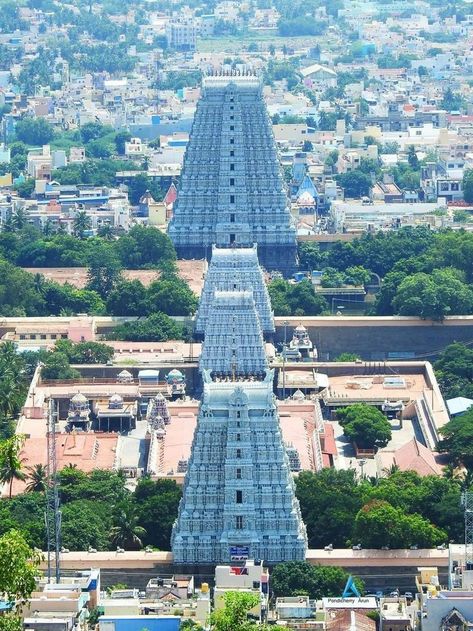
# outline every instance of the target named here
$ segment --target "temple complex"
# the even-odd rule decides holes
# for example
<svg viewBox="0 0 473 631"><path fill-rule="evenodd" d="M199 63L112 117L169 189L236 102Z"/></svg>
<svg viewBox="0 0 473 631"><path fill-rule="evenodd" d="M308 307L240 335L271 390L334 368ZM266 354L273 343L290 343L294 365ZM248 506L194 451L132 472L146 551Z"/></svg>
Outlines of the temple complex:
<svg viewBox="0 0 473 631"><path fill-rule="evenodd" d="M175 563L224 563L254 559L263 559L269 563L304 559L307 546L306 534L294 488L289 462L282 440L276 402L273 393L273 371L268 371L263 381L213 381L208 370L204 374L204 392L201 404L177 520L173 528L172 547Z"/></svg>
<svg viewBox="0 0 473 631"><path fill-rule="evenodd" d="M254 300L262 331L266 334L274 333L274 319L269 296L262 270L259 264L257 254L257 246L253 244L252 248L218 248L213 245L211 262L206 276L196 319L195 332L203 335L211 312L213 308L214 295L215 291L252 291Z"/></svg>
<svg viewBox="0 0 473 631"><path fill-rule="evenodd" d="M169 235L174 244L179 258L209 258L213 243L220 247L250 247L258 243L258 256L262 266L268 270L278 270L287 275L296 270L296 233L290 212L287 193L272 131L272 125L263 100L261 79L251 75L235 75L209 76L203 79L201 100L198 104L184 160L178 195L169 227Z"/></svg>

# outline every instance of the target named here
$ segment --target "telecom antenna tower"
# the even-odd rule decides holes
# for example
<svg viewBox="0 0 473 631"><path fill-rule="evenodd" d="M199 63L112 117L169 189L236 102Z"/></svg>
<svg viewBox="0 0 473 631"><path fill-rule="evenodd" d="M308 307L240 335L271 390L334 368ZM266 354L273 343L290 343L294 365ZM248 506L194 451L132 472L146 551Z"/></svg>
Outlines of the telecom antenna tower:
<svg viewBox="0 0 473 631"><path fill-rule="evenodd" d="M462 494L462 504L464 508L465 530L465 570L473 570L473 491L464 491Z"/></svg>
<svg viewBox="0 0 473 631"><path fill-rule="evenodd" d="M54 576L57 584L60 578L60 552L61 530L61 512L59 508L59 499L57 475L56 432L56 421L58 414L55 408L53 399L49 397L47 416L47 461L48 477L46 493L46 506L45 515L47 542L48 582L52 582L53 570L54 565Z"/></svg>

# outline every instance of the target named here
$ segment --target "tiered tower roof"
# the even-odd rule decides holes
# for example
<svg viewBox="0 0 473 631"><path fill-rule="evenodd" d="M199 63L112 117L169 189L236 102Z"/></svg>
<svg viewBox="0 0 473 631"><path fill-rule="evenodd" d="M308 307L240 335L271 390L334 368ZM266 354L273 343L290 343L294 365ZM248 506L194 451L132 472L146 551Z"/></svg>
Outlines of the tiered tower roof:
<svg viewBox="0 0 473 631"><path fill-rule="evenodd" d="M204 333L213 307L215 291L252 291L255 304L261 328L265 334L274 332L274 321L269 297L262 270L259 264L257 254L257 245L250 248L219 248L213 245L211 262L206 277L200 301L196 322L195 331L200 334Z"/></svg>
<svg viewBox="0 0 473 631"><path fill-rule="evenodd" d="M296 232L289 209L287 193L272 131L272 124L265 107L260 78L250 75L224 75L207 77L203 80L203 95L198 104L184 160L177 202L174 206L169 233L180 258L199 258L208 257L213 244L222 247L240 246L249 247L257 243L260 262L266 269L278 269L285 273L293 272L296 261Z"/></svg>
<svg viewBox="0 0 473 631"><path fill-rule="evenodd" d="M226 563L246 558L263 559L270 563L304 559L307 546L306 532L303 524L286 453L283 445L273 389L273 374L270 370L264 380L253 382L214 382L205 371L204 391L177 520L173 528L172 545L174 561L178 563Z"/></svg>
<svg viewBox="0 0 473 631"><path fill-rule="evenodd" d="M268 367L263 336L257 313L252 291L215 291L211 309L208 315L205 331L205 338L202 348L200 359L200 368L222 376L237 375L262 375Z"/></svg>

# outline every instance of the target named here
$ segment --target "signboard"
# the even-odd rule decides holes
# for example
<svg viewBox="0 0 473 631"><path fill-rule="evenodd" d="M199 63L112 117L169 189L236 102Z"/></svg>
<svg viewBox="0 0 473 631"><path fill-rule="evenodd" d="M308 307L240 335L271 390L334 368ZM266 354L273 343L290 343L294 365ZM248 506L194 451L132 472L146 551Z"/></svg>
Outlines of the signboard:
<svg viewBox="0 0 473 631"><path fill-rule="evenodd" d="M353 597L345 598L340 597L336 598L323 598L323 605L324 609L377 609L377 605L376 598L370 597Z"/></svg>
<svg viewBox="0 0 473 631"><path fill-rule="evenodd" d="M230 557L231 561L243 561L248 559L249 555L249 546L230 546Z"/></svg>

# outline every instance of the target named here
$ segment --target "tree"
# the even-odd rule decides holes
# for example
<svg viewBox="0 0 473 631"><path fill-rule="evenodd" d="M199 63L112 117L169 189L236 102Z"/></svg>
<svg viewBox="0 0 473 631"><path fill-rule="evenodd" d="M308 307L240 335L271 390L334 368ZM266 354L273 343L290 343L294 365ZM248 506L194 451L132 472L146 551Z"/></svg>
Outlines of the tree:
<svg viewBox="0 0 473 631"><path fill-rule="evenodd" d="M441 103L441 108L447 110L448 112L461 110L463 102L462 97L458 94L454 93L449 86L445 92L444 90L443 97Z"/></svg>
<svg viewBox="0 0 473 631"><path fill-rule="evenodd" d="M278 564L274 569L271 576L271 584L276 597L287 596L307 595L312 599L319 599L323 597L332 597L341 596L349 575L343 568L327 566L314 566L305 561L292 561ZM359 579L355 579L358 588L363 591L364 585Z"/></svg>
<svg viewBox="0 0 473 631"><path fill-rule="evenodd" d="M119 239L117 243L117 247L123 266L127 269L138 269L155 267L165 261L172 261L176 259L176 253L169 237L156 228L137 225L131 228L128 233Z"/></svg>
<svg viewBox="0 0 473 631"><path fill-rule="evenodd" d="M300 242L298 246L298 250L300 269L309 271L318 270L323 266L325 259L324 253L322 253L318 244L311 242Z"/></svg>
<svg viewBox="0 0 473 631"><path fill-rule="evenodd" d="M69 340L58 340L55 345L55 352L65 353L72 364L105 364L113 358L114 352L112 347L99 342L84 342L74 343Z"/></svg>
<svg viewBox="0 0 473 631"><path fill-rule="evenodd" d="M361 489L358 484L353 470L338 470L327 468L315 473L308 471L303 471L296 477L296 495L299 500L303 519L307 527L308 540L310 548L321 548L332 543L333 547L345 547L351 538L354 519L362 504Z"/></svg>
<svg viewBox="0 0 473 631"><path fill-rule="evenodd" d="M224 607L215 609L211 614L210 619L211 628L215 631L234 631L237 629L240 631L255 631L260 628L256 623L248 620L248 614L255 606L259 604L259 598L256 594L235 592L228 591L223 594Z"/></svg>
<svg viewBox="0 0 473 631"><path fill-rule="evenodd" d="M114 520L114 525L110 531L110 539L113 546L121 547L127 550L140 550L143 546L143 538L146 534L146 530L142 526L138 525L138 520L136 513L132 504L128 503L117 506L116 513Z"/></svg>
<svg viewBox="0 0 473 631"><path fill-rule="evenodd" d="M356 516L354 534L355 538L365 548L379 548L386 546L394 549L405 548L415 545L425 548L431 548L446 541L447 536L445 532L437 528L417 514L407 515L399 508L394 507L386 501L374 500L364 506Z"/></svg>
<svg viewBox="0 0 473 631"><path fill-rule="evenodd" d="M107 339L112 340L135 341L156 341L181 340L186 338L186 333L184 327L162 312L156 312L147 318L131 322L127 322L114 328L112 332L108 335Z"/></svg>
<svg viewBox="0 0 473 631"><path fill-rule="evenodd" d="M147 312L146 300L147 296L147 290L139 280L121 280L109 294L107 300L107 312L112 315L119 316L144 316Z"/></svg>
<svg viewBox="0 0 473 631"><path fill-rule="evenodd" d="M20 455L24 440L24 436L16 434L0 443L0 482L9 485L9 497L11 500L12 494L12 488L14 480L24 481L26 476L23 471L23 460Z"/></svg>
<svg viewBox="0 0 473 631"><path fill-rule="evenodd" d="M148 191L149 191L155 201L161 201L164 195L158 184L149 176L145 174L139 173L128 180L128 192L130 203L134 205L138 204L141 197Z"/></svg>
<svg viewBox="0 0 473 631"><path fill-rule="evenodd" d="M89 216L86 211L80 211L75 214L73 225L73 235L83 240L85 233L91 230L92 226L91 218Z"/></svg>
<svg viewBox="0 0 473 631"><path fill-rule="evenodd" d="M32 195L35 188L35 182L34 178L28 178L21 183L15 184L14 187L20 197L24 199L30 199Z"/></svg>
<svg viewBox="0 0 473 631"><path fill-rule="evenodd" d="M439 451L447 454L450 461L457 466L463 466L469 471L473 471L473 410L471 409L460 415L454 417L439 430L443 438L438 444Z"/></svg>
<svg viewBox="0 0 473 631"><path fill-rule="evenodd" d="M100 123L96 122L90 122L92 123L87 123L80 128L80 134L82 142L86 144L103 136L113 130L112 128L104 126Z"/></svg>
<svg viewBox="0 0 473 631"><path fill-rule="evenodd" d="M62 519L61 530L61 535L62 543L67 549L74 550L87 550L89 546L99 550L107 550L109 547L107 528L110 528L111 521L109 513L111 507L104 506L102 502L85 499L78 499L61 506Z"/></svg>
<svg viewBox="0 0 473 631"><path fill-rule="evenodd" d="M106 298L109 294L121 280L121 274L122 266L116 251L110 246L102 248L101 252L96 252L91 255L89 261L88 278L87 289L97 292L101 297Z"/></svg>
<svg viewBox="0 0 473 631"><path fill-rule="evenodd" d="M346 278L344 273L338 271L334 268L330 267L326 267L323 271L321 278L321 286L325 288L331 288L342 287L345 283Z"/></svg>
<svg viewBox="0 0 473 631"><path fill-rule="evenodd" d="M303 144L302 151L306 152L310 152L313 151L313 145L311 141L309 141L305 140Z"/></svg>
<svg viewBox="0 0 473 631"><path fill-rule="evenodd" d="M154 281L148 288L146 298L146 303L148 312L162 311L168 315L181 316L186 316L191 315L196 311L198 304L198 298L191 290L185 281L176 276L172 276L162 280Z"/></svg>
<svg viewBox="0 0 473 631"><path fill-rule="evenodd" d="M408 150L408 154L407 154L409 166L415 171L419 170L419 166L420 166L419 162L414 145L409 145Z"/></svg>
<svg viewBox="0 0 473 631"><path fill-rule="evenodd" d="M2 627L9 631L16 630L20 631L23 627L21 613L23 605L28 601L36 587L36 578L38 573L41 556L38 552L30 548L20 530L12 529L0 538L0 591L7 602L13 603L12 613L2 616Z"/></svg>
<svg viewBox="0 0 473 631"><path fill-rule="evenodd" d="M26 487L26 492L30 493L35 492L43 493L47 490L48 476L46 467L43 464L39 463L33 466L27 467L28 475L27 474L28 483Z"/></svg>
<svg viewBox="0 0 473 631"><path fill-rule="evenodd" d="M328 309L327 303L323 296L316 294L315 289L310 280L303 280L295 285L281 279L276 279L269 284L268 289L272 305L275 315L317 315Z"/></svg>
<svg viewBox="0 0 473 631"><path fill-rule="evenodd" d="M347 197L360 198L363 196L367 196L372 185L371 179L369 175L358 169L346 173L340 174L336 176L337 183L343 188Z"/></svg>
<svg viewBox="0 0 473 631"><path fill-rule="evenodd" d="M170 550L172 525L177 517L179 504L182 494L181 488L174 480L160 479L153 481L149 478L140 478L134 493L134 499L137 509L138 523L145 528L144 544L155 546L162 550Z"/></svg>
<svg viewBox="0 0 473 631"><path fill-rule="evenodd" d="M465 169L463 176L462 184L464 200L468 203L473 203L473 169Z"/></svg>
<svg viewBox="0 0 473 631"><path fill-rule="evenodd" d="M28 145L44 145L49 143L54 137L54 130L51 124L46 119L41 117L36 118L26 117L17 122L15 126L15 135L18 140Z"/></svg>
<svg viewBox="0 0 473 631"><path fill-rule="evenodd" d="M372 449L386 446L391 439L391 427L384 414L375 407L362 403L357 403L337 410L337 416L347 438L361 448Z"/></svg>
<svg viewBox="0 0 473 631"><path fill-rule="evenodd" d="M471 313L473 308L473 290L461 280L462 275L456 269L450 269L436 269L430 274L420 272L406 277L400 284L392 303L394 312L400 315L414 315L425 319L442 320L448 315L459 315Z"/></svg>
<svg viewBox="0 0 473 631"><path fill-rule="evenodd" d="M436 376L443 394L446 399L458 396L463 396L473 398L473 350L461 343L453 343L445 348L434 365Z"/></svg>
<svg viewBox="0 0 473 631"><path fill-rule="evenodd" d="M80 373L76 369L71 368L68 357L65 353L57 352L53 352L47 357L41 370L41 375L42 379L61 380L71 380L79 377Z"/></svg>
<svg viewBox="0 0 473 631"><path fill-rule="evenodd" d="M129 131L123 130L116 134L114 140L116 151L118 155L125 155L125 144L130 141L132 136Z"/></svg>
<svg viewBox="0 0 473 631"><path fill-rule="evenodd" d="M359 266L352 266L347 268L345 272L345 281L347 285L362 286L367 285L370 281L371 277L371 273L366 269L362 266L358 265Z"/></svg>

